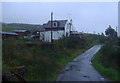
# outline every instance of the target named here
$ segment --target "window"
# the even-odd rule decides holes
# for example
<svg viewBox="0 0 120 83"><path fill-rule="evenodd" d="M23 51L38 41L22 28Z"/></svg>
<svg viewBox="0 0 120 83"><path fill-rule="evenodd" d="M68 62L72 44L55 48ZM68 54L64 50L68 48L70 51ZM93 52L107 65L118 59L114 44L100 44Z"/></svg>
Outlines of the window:
<svg viewBox="0 0 120 83"><path fill-rule="evenodd" d="M53 27L57 27L57 22L53 22Z"/></svg>

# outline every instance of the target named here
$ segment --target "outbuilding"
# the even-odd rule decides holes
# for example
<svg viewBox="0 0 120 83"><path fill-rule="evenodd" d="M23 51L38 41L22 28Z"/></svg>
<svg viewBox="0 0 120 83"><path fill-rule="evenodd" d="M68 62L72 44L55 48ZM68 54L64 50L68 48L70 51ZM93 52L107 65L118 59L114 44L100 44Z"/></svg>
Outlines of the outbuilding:
<svg viewBox="0 0 120 83"><path fill-rule="evenodd" d="M0 32L0 38L4 39L12 37L16 38L17 36L18 38L18 34L17 33L9 32Z"/></svg>
<svg viewBox="0 0 120 83"><path fill-rule="evenodd" d="M29 30L20 29L16 29L14 30L13 31L13 32L18 34L20 36L26 36L31 33L30 32Z"/></svg>

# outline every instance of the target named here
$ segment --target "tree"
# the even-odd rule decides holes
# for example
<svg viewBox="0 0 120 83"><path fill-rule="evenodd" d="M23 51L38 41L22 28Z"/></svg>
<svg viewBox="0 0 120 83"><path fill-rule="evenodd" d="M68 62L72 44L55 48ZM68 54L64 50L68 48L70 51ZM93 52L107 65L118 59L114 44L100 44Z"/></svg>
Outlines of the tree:
<svg viewBox="0 0 120 83"><path fill-rule="evenodd" d="M101 36L105 36L104 33L101 33Z"/></svg>
<svg viewBox="0 0 120 83"><path fill-rule="evenodd" d="M117 32L109 25L110 26L106 29L105 34L109 37L106 37L106 44L111 45L117 45L118 38L117 37Z"/></svg>
<svg viewBox="0 0 120 83"><path fill-rule="evenodd" d="M106 29L105 34L110 37L117 37L117 32L109 25L110 26Z"/></svg>

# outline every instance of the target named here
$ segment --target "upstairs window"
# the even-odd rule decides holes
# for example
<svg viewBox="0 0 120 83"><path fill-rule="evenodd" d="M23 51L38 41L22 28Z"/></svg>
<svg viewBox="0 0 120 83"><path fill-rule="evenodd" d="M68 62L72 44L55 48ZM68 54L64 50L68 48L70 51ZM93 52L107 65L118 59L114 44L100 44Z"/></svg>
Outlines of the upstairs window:
<svg viewBox="0 0 120 83"><path fill-rule="evenodd" d="M57 22L53 22L53 27L57 27Z"/></svg>

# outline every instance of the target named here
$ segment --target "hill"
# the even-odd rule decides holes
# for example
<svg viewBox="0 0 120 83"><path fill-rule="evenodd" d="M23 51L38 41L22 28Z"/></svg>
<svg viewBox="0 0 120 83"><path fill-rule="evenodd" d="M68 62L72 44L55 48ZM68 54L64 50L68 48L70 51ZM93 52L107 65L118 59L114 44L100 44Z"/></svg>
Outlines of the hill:
<svg viewBox="0 0 120 83"><path fill-rule="evenodd" d="M15 23L2 23L2 31L8 31L8 32L13 30L16 29L21 29L34 30L38 30L43 27L42 26L42 25L29 24Z"/></svg>

